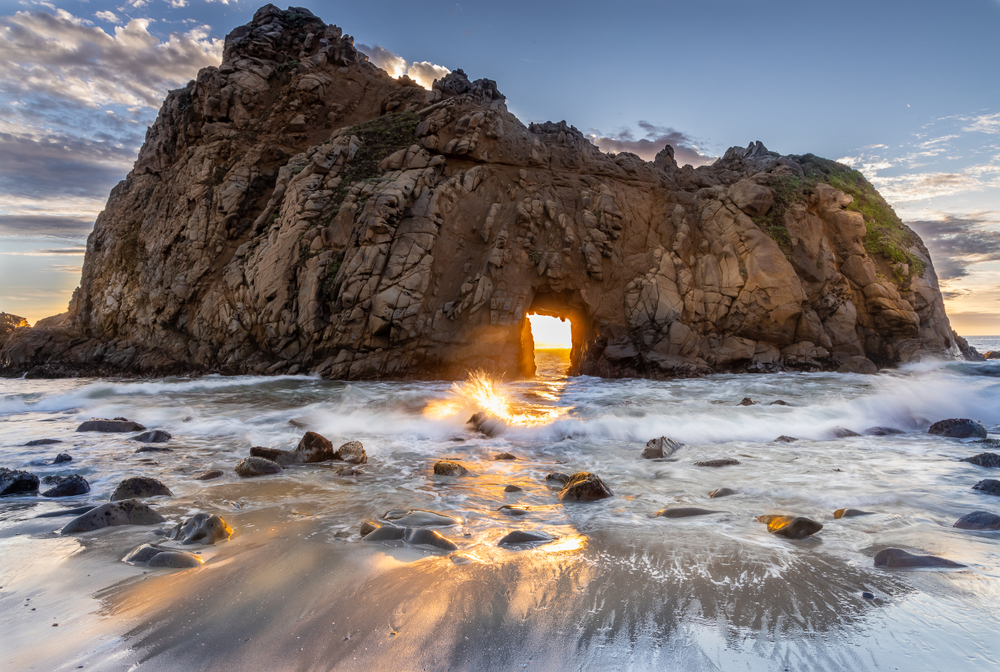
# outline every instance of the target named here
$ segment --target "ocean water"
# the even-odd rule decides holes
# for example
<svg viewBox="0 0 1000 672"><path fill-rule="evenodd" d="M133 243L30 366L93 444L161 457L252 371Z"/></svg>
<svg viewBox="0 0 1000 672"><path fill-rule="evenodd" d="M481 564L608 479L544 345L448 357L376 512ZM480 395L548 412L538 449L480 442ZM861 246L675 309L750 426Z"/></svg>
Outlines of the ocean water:
<svg viewBox="0 0 1000 672"><path fill-rule="evenodd" d="M951 416L978 419L1000 440L1000 363L927 362L870 376L829 374L720 375L674 382L567 377L564 353L541 352L538 378L497 387L514 423L493 437L476 434L465 421L487 403L466 385L443 382L338 382L303 376L128 380L0 380L0 465L44 475L82 474L92 492L74 498L5 497L0 504L0 669L192 670L377 669L994 670L1000 668L1000 533L954 529L956 519L976 509L1000 513L1000 500L971 487L999 473L960 460L998 447L926 434L929 424ZM118 527L77 535L59 534L68 517L36 518L39 514L106 500L123 477L158 477L175 495L148 501L169 520L167 525ZM275 476L241 480L232 470L252 445L292 449L307 429L340 443L359 439L369 456L362 476L338 476L332 464L294 466ZM196 511L221 515L235 530L232 540L197 549L206 563L193 570L150 570L120 562L129 551ZM438 510L461 521L440 531L459 547L455 552L360 540L358 525L396 509ZM133 436L74 432L85 419L120 415L172 433L169 453L137 453ZM615 494L598 502L561 503L548 472L596 472ZM961 570L888 570L872 566L875 553L890 546L967 564ZM824 525L815 536L796 542L772 535L754 518L769 514L803 515ZM547 532L556 542L517 549L498 547L499 538L517 529ZM646 440L665 435L684 445L666 460L640 459ZM432 464L442 458L457 459L471 471L466 477L435 477ZM658 510L697 506L715 513L684 519L657 518ZM863 509L873 515L835 520L833 511L844 507ZM980 351L1000 348L1000 337L969 338ZM221 469L223 478L199 482L190 476L205 469ZM740 464L710 469L695 462L730 457ZM902 430L891 437L863 434L875 426ZM710 500L709 491L732 487L734 496ZM46 437L60 444L30 447L23 444ZM495 461L500 452L514 453L515 461ZM74 461L50 464L63 451ZM836 439L839 428L861 435ZM524 507L513 516L502 505Z"/></svg>

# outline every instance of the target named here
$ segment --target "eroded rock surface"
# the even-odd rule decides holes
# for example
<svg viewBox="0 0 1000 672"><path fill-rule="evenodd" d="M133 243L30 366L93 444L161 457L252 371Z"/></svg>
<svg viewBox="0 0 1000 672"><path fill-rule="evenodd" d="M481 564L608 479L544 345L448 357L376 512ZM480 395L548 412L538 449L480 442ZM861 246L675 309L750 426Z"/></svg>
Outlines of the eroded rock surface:
<svg viewBox="0 0 1000 672"><path fill-rule="evenodd" d="M614 495L609 487L595 474L587 472L579 472L570 476L558 494L561 501L591 501L610 497Z"/></svg>
<svg viewBox="0 0 1000 672"><path fill-rule="evenodd" d="M987 431L985 427L981 422L974 420L965 418L955 419L954 418L936 422L930 426L927 433L954 438L968 438L972 437L982 439L987 438Z"/></svg>
<svg viewBox="0 0 1000 672"><path fill-rule="evenodd" d="M864 356L881 367L927 355L960 356L926 248L857 171L811 155L779 156L758 142L730 149L710 167L678 166L669 145L649 163L630 153L604 154L566 121L525 125L509 112L495 82L452 72L426 91L405 78L393 79L357 52L350 37L298 7L283 11L269 4L227 36L221 66L204 68L189 85L169 93L129 176L113 189L88 241L82 281L66 313L8 333L0 357L5 372L51 375L67 372L160 374L203 371L263 374L311 372L342 379L397 377L461 378L477 367L530 374L535 366L522 334L529 309L567 317L575 330L570 372L609 376L672 377L727 371L834 368L850 358Z"/></svg>
<svg viewBox="0 0 1000 672"><path fill-rule="evenodd" d="M0 496L9 495L28 494L37 493L39 486L39 478L32 473L20 470L12 470L5 468L0 468Z"/></svg>
<svg viewBox="0 0 1000 672"><path fill-rule="evenodd" d="M168 487L158 480L150 477L130 477L120 482L111 496L111 501L115 501L158 496L174 496Z"/></svg>
<svg viewBox="0 0 1000 672"><path fill-rule="evenodd" d="M235 466L235 472L242 477L254 477L279 473L284 469L281 465L270 460L260 457L248 457L243 459Z"/></svg>
<svg viewBox="0 0 1000 672"><path fill-rule="evenodd" d="M55 477L54 483L54 487L48 489L40 494L45 497L64 497L84 494L90 491L90 486L87 480L78 474L73 474L65 477L59 476Z"/></svg>
<svg viewBox="0 0 1000 672"><path fill-rule="evenodd" d="M220 516L201 513L197 513L189 519L178 524L169 534L169 538L180 541L183 545L196 544L213 544L218 541L227 540L232 536L233 530Z"/></svg>

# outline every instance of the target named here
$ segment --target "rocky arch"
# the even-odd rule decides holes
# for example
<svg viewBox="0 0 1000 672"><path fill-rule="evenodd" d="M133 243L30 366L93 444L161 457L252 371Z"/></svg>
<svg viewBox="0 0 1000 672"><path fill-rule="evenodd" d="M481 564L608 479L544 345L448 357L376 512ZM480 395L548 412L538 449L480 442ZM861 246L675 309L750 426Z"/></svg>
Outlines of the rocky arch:
<svg viewBox="0 0 1000 672"><path fill-rule="evenodd" d="M569 375L580 375L582 364L593 347L596 334L592 326L591 315L580 291L569 289L554 290L546 286L535 290L530 298L521 328L520 350L519 357L521 376L530 377L535 374L534 353L534 345L527 315L533 313L569 320L571 325L572 345L571 349Z"/></svg>

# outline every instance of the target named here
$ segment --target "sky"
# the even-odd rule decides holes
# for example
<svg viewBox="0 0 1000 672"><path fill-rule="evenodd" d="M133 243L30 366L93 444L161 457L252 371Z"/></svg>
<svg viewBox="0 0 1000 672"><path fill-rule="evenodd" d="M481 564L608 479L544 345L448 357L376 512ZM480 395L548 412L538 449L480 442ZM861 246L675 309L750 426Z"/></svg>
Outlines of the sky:
<svg viewBox="0 0 1000 672"><path fill-rule="evenodd" d="M472 78L494 78L512 110L523 122L567 120L606 151L632 151L648 159L670 142L680 163L708 164L730 147L758 140L783 155L811 153L844 162L862 171L930 248L953 326L963 335L1000 333L1000 0L873 0L831 3L767 0L698 0L663 2L529 2L477 3L373 0L345 2L298 0L326 22L339 25L374 62L393 74L407 73L425 85L446 71L461 68ZM219 63L224 34L249 20L261 3L242 0L0 0L0 310L35 320L64 311L79 280L86 238L112 187L128 173L166 92L193 79L200 68Z"/></svg>

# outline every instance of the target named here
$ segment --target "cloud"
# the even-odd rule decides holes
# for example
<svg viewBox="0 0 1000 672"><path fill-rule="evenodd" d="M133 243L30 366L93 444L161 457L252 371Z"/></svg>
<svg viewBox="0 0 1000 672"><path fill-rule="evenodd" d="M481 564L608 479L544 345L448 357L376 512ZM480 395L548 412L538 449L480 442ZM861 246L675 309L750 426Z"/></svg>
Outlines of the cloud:
<svg viewBox="0 0 1000 672"><path fill-rule="evenodd" d="M113 12L109 11L98 11L93 15L104 21L117 24L121 23L120 19Z"/></svg>
<svg viewBox="0 0 1000 672"><path fill-rule="evenodd" d="M637 124L646 134L637 140L630 129L626 128L616 134L603 135L599 132L589 135L592 142L605 152L631 152L650 162L668 143L675 149L675 159L679 165L689 164L696 167L714 162L715 158L702 153L698 147L698 143L688 135L669 127L660 126L641 120Z"/></svg>
<svg viewBox="0 0 1000 672"><path fill-rule="evenodd" d="M442 78L451 72L448 68L425 61L411 62L379 45L369 46L362 44L354 45L358 50L369 58L370 62L386 71L391 77L396 78L406 75L428 90L432 88L433 80Z"/></svg>
<svg viewBox="0 0 1000 672"><path fill-rule="evenodd" d="M990 134L996 134L1000 133L1000 113L988 115L981 115L974 117L963 118L963 121L972 122L961 130L969 132L978 132Z"/></svg>
<svg viewBox="0 0 1000 672"><path fill-rule="evenodd" d="M81 239L86 237L93 228L95 217L79 217L42 214L0 214L0 235L5 236L32 237L37 236Z"/></svg>
<svg viewBox="0 0 1000 672"><path fill-rule="evenodd" d="M942 281L952 280L969 275L971 267L978 264L1000 260L1000 213L981 213L963 217L944 215L939 220L925 220L910 222L909 226L920 235L931 254L936 272ZM965 294L955 294L951 299L959 298ZM963 290L950 289L955 293Z"/></svg>

